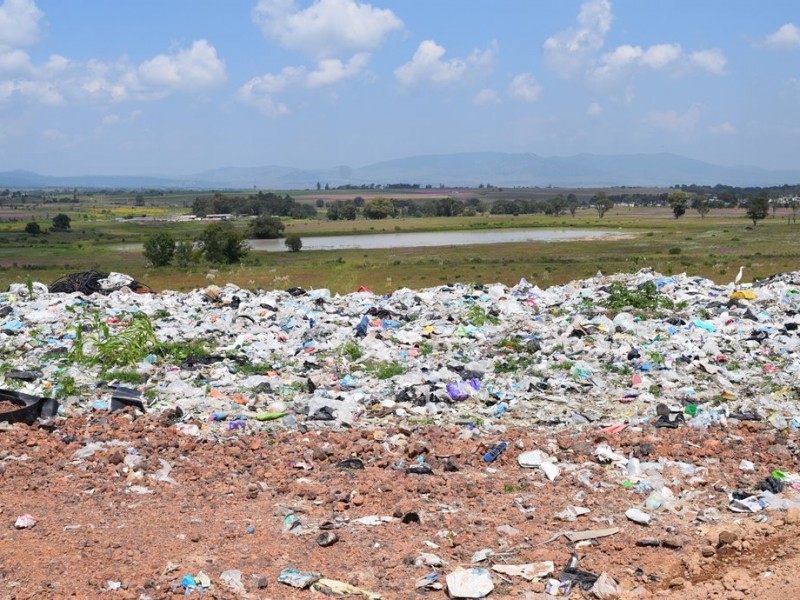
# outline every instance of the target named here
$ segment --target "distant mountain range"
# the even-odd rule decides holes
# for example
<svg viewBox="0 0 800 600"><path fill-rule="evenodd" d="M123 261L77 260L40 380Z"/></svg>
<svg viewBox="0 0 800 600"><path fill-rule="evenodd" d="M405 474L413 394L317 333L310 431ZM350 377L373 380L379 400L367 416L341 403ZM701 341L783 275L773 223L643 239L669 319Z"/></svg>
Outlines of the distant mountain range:
<svg viewBox="0 0 800 600"><path fill-rule="evenodd" d="M31 188L178 189L314 189L318 183L334 188L343 185L395 184L400 183L452 187L473 187L484 184L506 187L615 187L620 186L663 187L678 184L693 184L745 186L768 186L800 183L800 170L769 170L745 166L725 167L668 153L650 154L612 155L581 154L567 157L544 157L531 153L517 154L492 152L416 156L376 163L357 168L345 166L323 169L302 169L280 166L269 166L248 168L226 167L178 177L92 175L56 177L21 170L0 172L0 188L20 189Z"/></svg>

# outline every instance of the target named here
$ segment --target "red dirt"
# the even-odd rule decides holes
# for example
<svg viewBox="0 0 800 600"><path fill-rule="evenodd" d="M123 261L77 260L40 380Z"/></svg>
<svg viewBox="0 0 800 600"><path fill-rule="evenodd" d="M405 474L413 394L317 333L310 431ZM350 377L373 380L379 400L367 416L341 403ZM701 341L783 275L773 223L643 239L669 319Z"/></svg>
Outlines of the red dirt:
<svg viewBox="0 0 800 600"><path fill-rule="evenodd" d="M181 433L163 417L123 412L61 419L53 430L16 424L0 433L0 598L175 598L184 596L181 577L203 571L213 581L204 598L237 598L218 578L227 569L240 569L249 598L321 598L316 592L288 587L275 579L283 568L316 571L382 595L387 600L446 597L446 592L415 592L414 581L433 569L412 564L421 551L436 554L444 561L443 575L468 562L475 551L491 547L497 561L517 564L552 559L558 575L574 550L581 558L580 568L596 573L606 572L620 583L626 597L787 599L797 597L800 530L795 512L768 512L766 521L727 511L728 490L751 489L773 469L797 472L794 440L758 423L745 423L734 429L642 429L601 436L595 431L542 434L512 429L503 434L509 449L488 467L481 457L497 440L496 436L465 434L466 429L387 425L379 430L228 432L225 423L204 424L200 439ZM647 497L623 487L617 467L598 464L592 453L602 441L624 455L641 454L643 461L662 457L707 468L692 479L667 466L662 473L678 500L675 510L656 513L650 528L625 520L624 512ZM558 457L563 474L551 483L536 469L522 469L516 462L521 450L541 448ZM494 598L544 598L542 582L495 576ZM620 526L621 532L575 549L559 532ZM372 515L402 515L416 511L421 522L404 524L399 519L376 526L355 525L354 519ZM327 548L316 544L320 524L330 520L341 541ZM592 511L571 524L553 518L569 504L583 505ZM292 512L303 522L299 535L281 532L282 519ZM422 456L433 467L433 475L408 474L403 470ZM587 489L566 466L579 463L599 486ZM93 442L115 442L86 459L75 458L75 453ZM681 548L635 546L643 538L669 539ZM31 529L14 529L15 517L29 513L39 522ZM336 463L356 456L364 462L364 470L340 469ZM164 464L169 463L174 483L152 479ZM133 470L125 464L129 444L143 462ZM696 517L709 509L717 509L720 520L703 522ZM757 464L754 474L738 470L743 456ZM447 460L460 467L455 473L443 470ZM108 591L109 581L122 583L122 590ZM720 532L725 532L729 543L719 545ZM521 512L520 503L536 511Z"/></svg>

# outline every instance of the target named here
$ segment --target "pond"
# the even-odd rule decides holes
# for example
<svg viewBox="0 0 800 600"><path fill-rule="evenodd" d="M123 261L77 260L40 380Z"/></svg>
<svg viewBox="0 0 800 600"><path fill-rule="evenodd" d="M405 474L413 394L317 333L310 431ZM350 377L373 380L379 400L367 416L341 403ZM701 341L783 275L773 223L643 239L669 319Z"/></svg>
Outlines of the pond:
<svg viewBox="0 0 800 600"><path fill-rule="evenodd" d="M619 235L618 231L580 229L539 229L505 229L495 230L389 233L308 237L302 237L303 250L375 249L421 247L526 242L548 242L581 239L597 239ZM249 240L250 247L255 250L272 252L277 251L287 251L283 239Z"/></svg>

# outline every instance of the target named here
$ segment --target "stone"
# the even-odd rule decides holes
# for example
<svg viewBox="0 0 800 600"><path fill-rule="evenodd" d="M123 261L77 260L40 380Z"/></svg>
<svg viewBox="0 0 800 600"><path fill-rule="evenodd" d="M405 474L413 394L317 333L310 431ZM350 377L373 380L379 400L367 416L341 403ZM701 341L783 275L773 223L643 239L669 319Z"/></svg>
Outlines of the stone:
<svg viewBox="0 0 800 600"><path fill-rule="evenodd" d="M732 544L738 540L738 535L736 532L728 530L724 530L719 533L718 542L718 547L720 547Z"/></svg>

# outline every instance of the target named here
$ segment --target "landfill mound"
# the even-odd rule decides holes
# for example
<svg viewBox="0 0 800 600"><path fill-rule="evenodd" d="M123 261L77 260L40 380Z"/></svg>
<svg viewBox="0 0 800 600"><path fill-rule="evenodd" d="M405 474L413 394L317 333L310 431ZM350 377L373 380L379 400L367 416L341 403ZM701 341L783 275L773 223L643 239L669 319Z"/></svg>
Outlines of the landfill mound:
<svg viewBox="0 0 800 600"><path fill-rule="evenodd" d="M0 558L0 588L13 597L83 597L158 598L197 594L210 597L313 598L321 594L368 598L595 597L783 598L798 583L789 559L799 551L800 479L798 473L800 273L783 273L759 282L718 284L706 278L643 272L600 276L544 289L523 280L514 286L457 284L377 295L365 290L339 297L325 290L252 291L229 285L184 293L136 294L128 286L108 293L49 293L44 285L15 285L0 297L0 341L4 357L0 386L5 398L38 398L51 409L23 422L9 417L19 406L0 407L0 507L9 525L0 534L10 553Z"/></svg>

